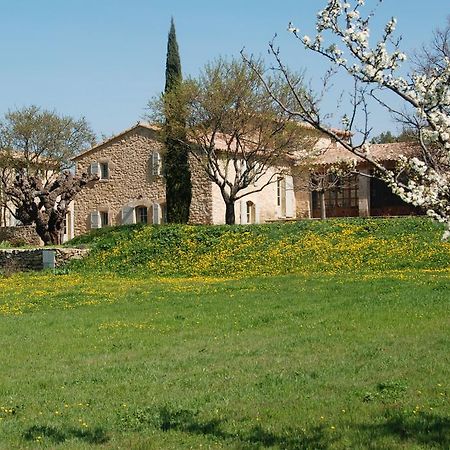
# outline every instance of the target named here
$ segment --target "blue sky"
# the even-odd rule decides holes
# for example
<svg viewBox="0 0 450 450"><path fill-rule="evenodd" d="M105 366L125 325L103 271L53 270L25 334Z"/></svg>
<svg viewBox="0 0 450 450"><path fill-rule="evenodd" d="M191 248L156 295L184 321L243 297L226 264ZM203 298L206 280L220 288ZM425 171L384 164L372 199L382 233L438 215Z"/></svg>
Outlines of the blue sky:
<svg viewBox="0 0 450 450"><path fill-rule="evenodd" d="M129 127L143 117L148 99L160 93L164 86L165 56L170 17L174 16L184 75L196 75L205 63L219 56L238 55L242 47L257 55L266 55L267 43L276 34L284 58L294 70L306 69L306 76L315 84L322 67L316 58L304 52L285 28L290 20L306 34L313 34L316 12L326 4L325 0L226 0L7 0L0 0L0 51L2 55L2 69L0 73L0 113L32 104L76 117L85 116L97 134L111 135ZM446 18L450 13L450 6L446 0L384 0L374 25L382 27L390 16L398 17L398 31L403 37L402 48L408 52L430 40L433 28L444 26ZM375 133L389 128L396 130L386 115L375 108L371 117ZM331 112L334 108L333 99L328 99L322 106ZM377 0L367 0L367 5L376 4Z"/></svg>

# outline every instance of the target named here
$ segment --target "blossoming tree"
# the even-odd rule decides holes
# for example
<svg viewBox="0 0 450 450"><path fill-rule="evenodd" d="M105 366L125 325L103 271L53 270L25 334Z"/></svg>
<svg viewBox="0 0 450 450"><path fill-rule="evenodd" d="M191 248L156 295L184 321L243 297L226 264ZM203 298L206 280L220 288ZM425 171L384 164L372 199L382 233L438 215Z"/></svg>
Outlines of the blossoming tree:
<svg viewBox="0 0 450 450"><path fill-rule="evenodd" d="M302 96L297 94L295 85L290 82L289 72L273 42L269 44L270 50L276 61L276 70L284 75L291 89L293 102L288 104L279 99L279 103L286 111L316 128L338 142L345 149L371 163L380 177L406 202L425 209L430 216L447 224L444 238L450 237L450 59L442 53L438 64L433 64L432 57L426 68L417 66L406 76L402 76L402 63L408 58L400 49L400 39L395 37L396 19L391 18L375 42L371 42L371 21L375 13L366 11L365 0L328 0L326 7L317 14L316 35L312 37L303 34L290 22L288 29L306 49L324 57L331 65L331 71L341 69L351 77L355 85L350 112L341 118L343 127L350 133L357 128L358 118L363 114L363 126L349 140L326 125L324 115ZM420 150L414 155L399 155L399 166L394 170L371 158L369 138L370 133L368 103L371 98L387 109L395 118L415 128ZM256 69L251 59L243 55L244 59ZM259 72L260 79L264 82L265 76Z"/></svg>

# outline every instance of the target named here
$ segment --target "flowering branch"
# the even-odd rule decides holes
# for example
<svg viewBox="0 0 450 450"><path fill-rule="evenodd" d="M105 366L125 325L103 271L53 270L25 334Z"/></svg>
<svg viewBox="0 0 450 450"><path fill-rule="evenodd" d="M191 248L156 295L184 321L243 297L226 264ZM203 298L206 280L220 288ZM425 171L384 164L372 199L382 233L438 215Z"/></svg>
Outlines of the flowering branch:
<svg viewBox="0 0 450 450"><path fill-rule="evenodd" d="M342 116L342 124L350 136L355 123L356 112L361 110L366 119L360 144L354 144L352 140L324 125L322 118L314 104L308 103L304 97L294 94L295 108L285 104L279 104L291 115L310 124L337 142L345 149L371 163L376 169L379 177L386 181L392 190L406 202L425 209L430 216L448 225L444 238L450 237L450 60L447 54L440 55L438 64L428 64L426 70L414 70L406 78L400 75L399 70L407 58L400 48L401 39L395 37L397 21L394 17L385 25L380 37L375 43L371 43L371 20L376 12L364 14L365 0L328 0L326 7L317 14L316 36L301 35L300 29L290 23L288 29L305 48L323 57L331 63L332 67L342 69L356 81L351 114ZM372 97L395 117L416 127L421 150L418 155L404 155L400 157L398 169L394 172L372 158L367 140L370 132L366 96ZM378 98L377 91L387 91L402 100L404 108L400 111ZM271 42L268 49L277 63L277 68L288 80L289 72L282 62L278 51ZM255 69L251 59L243 55L248 64ZM414 112L412 117L408 116L407 110Z"/></svg>

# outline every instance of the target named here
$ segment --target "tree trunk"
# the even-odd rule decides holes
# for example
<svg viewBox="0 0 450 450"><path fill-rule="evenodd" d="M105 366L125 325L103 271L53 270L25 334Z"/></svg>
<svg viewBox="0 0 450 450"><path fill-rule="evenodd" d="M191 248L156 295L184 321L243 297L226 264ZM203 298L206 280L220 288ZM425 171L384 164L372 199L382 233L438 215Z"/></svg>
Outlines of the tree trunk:
<svg viewBox="0 0 450 450"><path fill-rule="evenodd" d="M227 202L226 204L226 208L225 221L227 225L234 225L235 223L235 214L234 201L230 202Z"/></svg>
<svg viewBox="0 0 450 450"><path fill-rule="evenodd" d="M51 243L51 236L49 232L48 231L46 226L42 224L36 224L35 226L36 232L41 239L44 243L44 245L49 245L47 244Z"/></svg>
<svg viewBox="0 0 450 450"><path fill-rule="evenodd" d="M320 205L321 219L326 219L326 210L325 195L325 191L321 191L319 192L320 200Z"/></svg>

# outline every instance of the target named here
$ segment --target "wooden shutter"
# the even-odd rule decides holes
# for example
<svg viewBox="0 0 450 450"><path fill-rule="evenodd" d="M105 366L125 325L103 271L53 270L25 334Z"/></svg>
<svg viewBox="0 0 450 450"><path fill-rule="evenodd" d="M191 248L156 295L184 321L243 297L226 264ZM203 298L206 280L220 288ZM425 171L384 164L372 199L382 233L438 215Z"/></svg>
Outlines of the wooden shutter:
<svg viewBox="0 0 450 450"><path fill-rule="evenodd" d="M159 152L154 151L152 154L152 174L153 176L157 176L160 175L161 171L161 158Z"/></svg>
<svg viewBox="0 0 450 450"><path fill-rule="evenodd" d="M92 175L96 175L100 177L100 164L97 162L92 162L90 165L90 174Z"/></svg>
<svg viewBox="0 0 450 450"><path fill-rule="evenodd" d="M255 211L255 223L258 224L260 223L260 207L256 204L254 205Z"/></svg>
<svg viewBox="0 0 450 450"><path fill-rule="evenodd" d="M295 199L294 188L293 177L291 176L286 176L285 181L286 179L286 217L295 217Z"/></svg>
<svg viewBox="0 0 450 450"><path fill-rule="evenodd" d="M6 209L6 226L10 226L13 227L17 225L17 220L14 214L16 211L16 209L14 205L11 205L8 201L8 205L10 209L11 210Z"/></svg>
<svg viewBox="0 0 450 450"><path fill-rule="evenodd" d="M121 215L122 213L122 221L121 219L122 224L132 224L136 223L136 215L135 208L133 207L125 206L122 210Z"/></svg>
<svg viewBox="0 0 450 450"><path fill-rule="evenodd" d="M90 213L90 221L91 229L94 229L101 228L101 224L100 213L99 211L95 211Z"/></svg>
<svg viewBox="0 0 450 450"><path fill-rule="evenodd" d="M161 223L160 218L161 218L161 214L160 205L157 203L153 203L153 224L159 224Z"/></svg>
<svg viewBox="0 0 450 450"><path fill-rule="evenodd" d="M240 224L246 224L247 222L247 205L245 200L241 200L240 203Z"/></svg>

